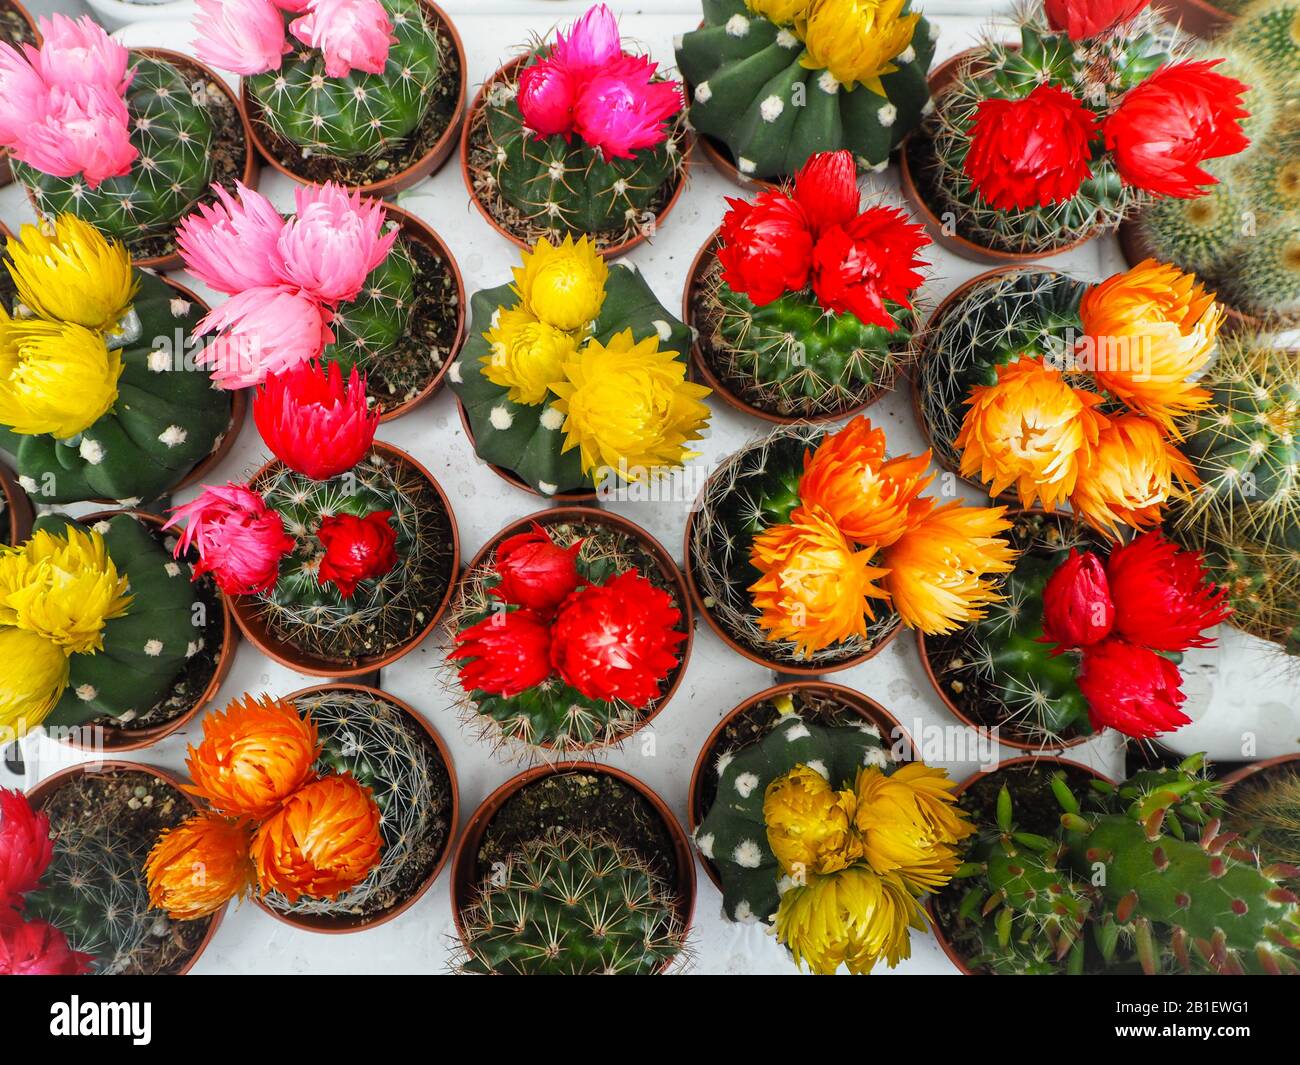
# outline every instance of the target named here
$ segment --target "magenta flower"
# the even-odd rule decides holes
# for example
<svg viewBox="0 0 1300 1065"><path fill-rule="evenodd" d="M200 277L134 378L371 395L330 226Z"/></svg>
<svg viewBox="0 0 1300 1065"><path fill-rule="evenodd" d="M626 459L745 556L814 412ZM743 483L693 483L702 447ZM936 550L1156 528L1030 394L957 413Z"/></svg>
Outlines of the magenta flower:
<svg viewBox="0 0 1300 1065"><path fill-rule="evenodd" d="M11 147L31 125L41 122L47 107L48 91L41 77L19 51L7 43L0 42L0 146Z"/></svg>
<svg viewBox="0 0 1300 1065"><path fill-rule="evenodd" d="M385 232L386 214L380 200L364 197L337 184L329 183L319 187L299 187L295 192L297 215L288 221L279 236L277 244L282 280L325 302L333 303L355 299L370 272L386 258L397 236L397 227Z"/></svg>
<svg viewBox="0 0 1300 1065"><path fill-rule="evenodd" d="M538 140L553 135L564 135L567 140L571 139L576 86L573 78L551 60L542 59L526 68L520 75L517 100L525 125L536 133Z"/></svg>
<svg viewBox="0 0 1300 1065"><path fill-rule="evenodd" d="M197 0L199 11L194 23L198 35L192 43L200 61L245 77L281 68L282 55L289 51L281 10L270 0Z"/></svg>
<svg viewBox="0 0 1300 1065"><path fill-rule="evenodd" d="M397 41L392 32L393 26L387 12L378 0L315 0L309 6L306 14L290 23L290 31L301 41L322 51L325 59L326 74L330 77L344 77L354 70L375 74L382 73L386 65L390 46Z"/></svg>
<svg viewBox="0 0 1300 1065"><path fill-rule="evenodd" d="M616 19L608 7L602 3L591 8L574 23L567 39L562 32L557 32L557 41L549 56L555 66L574 76L575 83L600 72L608 65L622 56L621 42Z"/></svg>
<svg viewBox="0 0 1300 1065"><path fill-rule="evenodd" d="M230 483L224 486L205 486L201 495L192 502L173 509L164 529L186 523L173 552L178 559L193 546L197 549L199 561L194 570L194 579L209 572L225 594L256 594L270 591L277 582L280 562L294 547L295 541L285 533L280 513L267 507L262 497L242 484Z"/></svg>
<svg viewBox="0 0 1300 1065"><path fill-rule="evenodd" d="M285 223L277 209L261 194L236 181L237 200L219 183L212 186L217 202L202 204L182 220L177 230L177 246L189 271L213 289L232 296L254 287L276 286L282 280L277 242Z"/></svg>
<svg viewBox="0 0 1300 1065"><path fill-rule="evenodd" d="M72 177L81 174L90 190L96 189L104 179L127 174L139 152L130 143L129 118L124 100L118 93L96 85L86 85L50 88L44 112L19 133L11 149L15 158L53 176Z"/></svg>
<svg viewBox="0 0 1300 1065"><path fill-rule="evenodd" d="M683 102L678 82L653 82L656 64L644 57L625 56L608 65L604 72L591 78L581 89L574 109L575 129L587 144L602 151L606 161L615 158L632 158L636 150L654 147L667 138L666 121L681 110Z"/></svg>
<svg viewBox="0 0 1300 1065"><path fill-rule="evenodd" d="M215 332L222 333L199 353L197 360L200 365L211 366L213 380L222 388L232 389L260 384L269 374L277 374L319 356L335 336L329 328L332 313L310 296L289 287L258 286L239 293L208 314L195 329L196 337Z"/></svg>

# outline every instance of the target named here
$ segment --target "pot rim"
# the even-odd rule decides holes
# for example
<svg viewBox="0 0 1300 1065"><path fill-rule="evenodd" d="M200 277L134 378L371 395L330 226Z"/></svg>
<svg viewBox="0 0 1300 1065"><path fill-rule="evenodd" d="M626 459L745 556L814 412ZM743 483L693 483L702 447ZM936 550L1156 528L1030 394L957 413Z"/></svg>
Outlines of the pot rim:
<svg viewBox="0 0 1300 1065"><path fill-rule="evenodd" d="M1225 776L1221 782L1225 791L1239 783L1258 774L1283 765L1294 763L1300 768L1300 751L1274 757L1250 763L1240 767Z"/></svg>
<svg viewBox="0 0 1300 1065"><path fill-rule="evenodd" d="M22 543L30 534L35 515L31 500L19 484L16 476L5 462L0 462L0 491L5 503L8 543L14 545Z"/></svg>

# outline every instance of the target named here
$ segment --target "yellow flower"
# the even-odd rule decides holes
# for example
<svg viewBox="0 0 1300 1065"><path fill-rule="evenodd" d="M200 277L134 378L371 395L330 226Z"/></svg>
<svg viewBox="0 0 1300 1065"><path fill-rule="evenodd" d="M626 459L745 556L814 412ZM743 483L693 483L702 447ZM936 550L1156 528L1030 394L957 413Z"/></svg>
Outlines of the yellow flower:
<svg viewBox="0 0 1300 1065"><path fill-rule="evenodd" d="M522 301L522 306L543 322L560 330L575 330L583 328L598 317L604 302L608 267L597 253L594 242L584 235L576 244L570 235L555 247L542 237L530 252L522 254L522 266L514 268L515 289Z"/></svg>
<svg viewBox="0 0 1300 1065"><path fill-rule="evenodd" d="M813 503L795 509L788 524L772 525L753 539L750 561L763 576L749 588L759 615L758 623L773 641L791 640L803 656L853 636L866 637L868 620L875 617L869 600L887 598L872 582L887 572L871 565L874 547L856 551L826 512Z"/></svg>
<svg viewBox="0 0 1300 1065"><path fill-rule="evenodd" d="M1080 302L1080 315L1091 349L1094 375L1100 385L1134 410L1153 418L1166 432L1173 432L1177 419L1209 404L1210 393L1187 379L1207 364L1213 352L1224 311L1193 275L1149 259L1088 289Z"/></svg>
<svg viewBox="0 0 1300 1065"><path fill-rule="evenodd" d="M64 535L56 535L47 530L38 530L23 546L0 549L0 623L35 633L63 649L66 654L91 653L102 649L102 632L106 621L124 615L131 601L126 576L119 576L100 533L69 527Z"/></svg>
<svg viewBox="0 0 1300 1065"><path fill-rule="evenodd" d="M855 796L853 790L835 791L821 774L806 765L800 765L771 782L766 789L763 811L769 845L786 872L801 881L811 875L832 873L845 868L862 857L861 844L853 830Z"/></svg>
<svg viewBox="0 0 1300 1065"><path fill-rule="evenodd" d="M108 351L102 336L79 325L53 323L35 319L14 320L0 308L0 423L23 435L50 435L65 440L89 428L113 407L118 395L117 383L123 368L119 351Z"/></svg>
<svg viewBox="0 0 1300 1065"><path fill-rule="evenodd" d="M842 962L852 974L867 974L882 957L891 968L910 955L909 927L924 931L927 925L923 909L898 876L882 876L869 869L856 865L829 876L813 877L805 886L789 888L782 897L776 918L776 938L789 948L797 964L807 966L814 974L832 975Z"/></svg>
<svg viewBox="0 0 1300 1065"><path fill-rule="evenodd" d="M529 405L540 405L546 400L551 385L563 379L563 364L577 353L577 345L573 335L538 320L522 307L500 311L495 327L483 335L491 346L491 353L481 357L484 375L495 384L509 389L508 398L513 402Z"/></svg>
<svg viewBox="0 0 1300 1065"><path fill-rule="evenodd" d="M810 0L746 0L746 5L750 11L765 18L778 25L789 25L802 23L806 17Z"/></svg>
<svg viewBox="0 0 1300 1065"><path fill-rule="evenodd" d="M628 328L603 345L594 339L564 364L564 379L550 386L558 398L554 406L566 416L562 426L567 435L562 451L567 452L579 446L584 474L603 469L616 471L627 480L640 480L660 469L678 467L693 454L686 445L700 437L709 417L709 409L701 400L710 389L686 381L686 366L672 351L660 351L657 335L636 342Z"/></svg>
<svg viewBox="0 0 1300 1065"><path fill-rule="evenodd" d="M60 647L34 632L6 626L0 628L0 745L20 737L40 725L57 703L68 683L69 669L68 657Z"/></svg>
<svg viewBox="0 0 1300 1065"><path fill-rule="evenodd" d="M810 0L802 36L806 50L800 61L806 69L826 69L849 91L862 84L878 95L885 96L881 77L898 69L891 61L910 46L920 15L915 13L903 14L906 0Z"/></svg>
<svg viewBox="0 0 1300 1065"><path fill-rule="evenodd" d="M70 213L57 217L52 237L34 225L24 225L19 236L9 238L7 268L16 286L19 300L39 317L51 322L71 323L93 330L112 330L128 310L140 283L132 268L130 256L122 242L108 240L98 230Z"/></svg>
<svg viewBox="0 0 1300 1065"><path fill-rule="evenodd" d="M947 634L964 624L984 616L984 606L1001 598L989 575L1011 571L1016 553L1007 541L994 535L1010 527L1004 507L988 508L969 507L954 501L930 513L882 554L881 561L889 570L882 583L904 623L930 635Z"/></svg>

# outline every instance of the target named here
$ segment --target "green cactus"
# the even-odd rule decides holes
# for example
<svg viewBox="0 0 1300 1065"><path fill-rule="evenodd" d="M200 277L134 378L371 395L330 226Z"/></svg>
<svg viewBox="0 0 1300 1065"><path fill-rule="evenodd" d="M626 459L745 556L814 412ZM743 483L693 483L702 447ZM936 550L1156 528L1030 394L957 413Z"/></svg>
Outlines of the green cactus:
<svg viewBox="0 0 1300 1065"><path fill-rule="evenodd" d="M336 341L325 349L324 358L341 364L345 371L355 367L364 373L383 373L384 356L408 333L415 290L416 264L400 237L386 258L368 275L360 293L353 302L341 304L331 324Z"/></svg>
<svg viewBox="0 0 1300 1065"><path fill-rule="evenodd" d="M479 974L554 975L649 975L661 973L684 955L686 934L672 890L634 853L603 836L552 829L545 837L528 843L482 881L473 906L462 913L465 952L458 967L461 972Z"/></svg>
<svg viewBox="0 0 1300 1065"><path fill-rule="evenodd" d="M1293 0L1237 0L1238 16L1215 45L1243 52L1258 60L1269 72L1271 81L1277 89L1293 91L1300 77L1300 4Z"/></svg>
<svg viewBox="0 0 1300 1065"><path fill-rule="evenodd" d="M683 35L676 46L677 64L691 87L690 121L697 132L723 142L743 176L776 181L793 176L810 154L849 149L863 168L882 168L891 152L918 123L929 100L927 74L934 52L936 31L922 18L918 23L911 43L894 61L897 70L882 77L883 97L865 86L842 87L827 69L807 69L800 60L806 53L796 33L750 11L743 0L703 0L704 26Z"/></svg>
<svg viewBox="0 0 1300 1065"><path fill-rule="evenodd" d="M1227 808L1224 821L1230 830L1238 833L1260 852L1261 860L1268 864L1279 863L1292 866L1294 870L1288 877L1293 883L1300 878L1300 764L1294 761L1266 767L1236 783L1226 796Z"/></svg>

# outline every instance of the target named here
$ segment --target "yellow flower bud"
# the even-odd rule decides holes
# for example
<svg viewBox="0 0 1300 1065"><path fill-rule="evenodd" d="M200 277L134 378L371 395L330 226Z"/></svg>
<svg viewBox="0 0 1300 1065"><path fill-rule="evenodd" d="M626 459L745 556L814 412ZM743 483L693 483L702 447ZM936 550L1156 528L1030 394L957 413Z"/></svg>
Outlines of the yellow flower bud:
<svg viewBox="0 0 1300 1065"><path fill-rule="evenodd" d="M69 669L68 657L60 647L32 631L11 627L0 627L0 744L19 738L40 725L57 703L68 683Z"/></svg>
<svg viewBox="0 0 1300 1065"><path fill-rule="evenodd" d="M909 48L920 16L915 13L903 14L907 0L810 0L803 35L806 50L800 61L805 68L826 70L850 92L860 83L879 95L885 96L881 77L898 69L892 60Z"/></svg>
<svg viewBox="0 0 1300 1065"><path fill-rule="evenodd" d="M564 379L563 363L576 354L577 348L573 335L542 322L522 308L501 311L495 326L483 335L491 346L491 353L481 358L484 376L497 385L508 388L508 398L513 402L529 405L539 405L546 402L551 384Z"/></svg>
<svg viewBox="0 0 1300 1065"><path fill-rule="evenodd" d="M772 781L766 790L763 811L769 845L785 871L800 881L813 874L834 873L862 857L861 844L851 828L857 800L852 790L836 792L819 772L805 765L798 765L788 773Z"/></svg>
<svg viewBox="0 0 1300 1065"><path fill-rule="evenodd" d="M516 286L523 307L543 322L557 329L569 331L583 329L599 316L604 300L608 267L598 254L593 241L585 236L575 243L570 235L559 245L553 246L544 238L540 239L531 251L522 253L522 266L513 269Z"/></svg>
<svg viewBox="0 0 1300 1065"><path fill-rule="evenodd" d="M111 330L128 310L138 288L138 278L133 271L130 257L123 243L109 240L96 229L70 213L57 217L52 237L34 225L24 225L19 236L8 238L9 269L21 302L37 316L51 322L71 323L93 330Z"/></svg>
<svg viewBox="0 0 1300 1065"><path fill-rule="evenodd" d="M791 25L799 23L805 20L810 0L746 0L746 5L751 12L764 17L778 25Z"/></svg>

